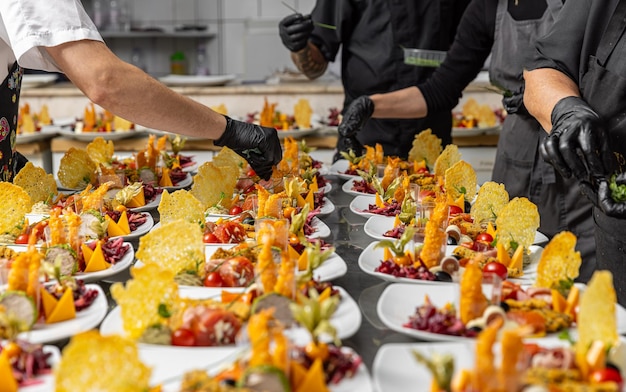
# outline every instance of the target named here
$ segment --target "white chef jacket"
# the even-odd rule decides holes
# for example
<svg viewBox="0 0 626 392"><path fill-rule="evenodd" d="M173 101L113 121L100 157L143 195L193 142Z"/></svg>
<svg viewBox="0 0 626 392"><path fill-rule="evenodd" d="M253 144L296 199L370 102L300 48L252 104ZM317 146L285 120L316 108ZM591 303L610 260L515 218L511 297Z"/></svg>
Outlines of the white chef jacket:
<svg viewBox="0 0 626 392"><path fill-rule="evenodd" d="M20 66L32 69L59 72L59 68L43 48L55 46L68 42L86 39L103 41L97 29L85 11L80 0L0 0L0 82L5 79L11 66L17 60Z"/></svg>

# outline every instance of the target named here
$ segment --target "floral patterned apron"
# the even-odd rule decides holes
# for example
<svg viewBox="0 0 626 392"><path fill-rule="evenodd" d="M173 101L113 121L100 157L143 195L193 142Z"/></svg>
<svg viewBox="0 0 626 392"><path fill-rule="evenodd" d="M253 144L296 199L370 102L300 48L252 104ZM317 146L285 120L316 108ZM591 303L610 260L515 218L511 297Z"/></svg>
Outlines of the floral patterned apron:
<svg viewBox="0 0 626 392"><path fill-rule="evenodd" d="M7 76L0 86L0 181L12 181L14 175L26 164L26 159L16 151L16 143L17 125L19 106L19 99L23 69L15 62Z"/></svg>

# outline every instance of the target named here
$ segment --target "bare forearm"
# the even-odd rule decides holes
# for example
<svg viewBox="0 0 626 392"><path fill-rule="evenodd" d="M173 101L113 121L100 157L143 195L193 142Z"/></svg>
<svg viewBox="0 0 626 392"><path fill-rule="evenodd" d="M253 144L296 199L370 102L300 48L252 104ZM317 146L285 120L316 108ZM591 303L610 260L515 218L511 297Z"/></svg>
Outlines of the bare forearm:
<svg viewBox="0 0 626 392"><path fill-rule="evenodd" d="M425 100L420 90L416 87L410 87L384 94L375 94L370 97L374 103L375 108L372 117L375 118L422 118L426 116L428 111Z"/></svg>
<svg viewBox="0 0 626 392"><path fill-rule="evenodd" d="M561 72L554 69L545 68L529 71L524 71L525 84L524 103L527 109L539 122L548 133L552 130L551 116L553 109L557 102L563 98L571 96L580 96L579 90L575 82L566 75Z"/></svg>
<svg viewBox="0 0 626 392"><path fill-rule="evenodd" d="M310 79L315 79L323 75L326 70L328 63L318 48L309 41L308 45L303 49L297 52L292 52L291 55L292 60L298 69L306 76Z"/></svg>
<svg viewBox="0 0 626 392"><path fill-rule="evenodd" d="M223 133L226 123L224 117L201 104L173 91L141 70L119 59L103 44L96 41L79 41L51 48L47 50L67 76L90 100L117 115L144 126L192 136L216 139Z"/></svg>

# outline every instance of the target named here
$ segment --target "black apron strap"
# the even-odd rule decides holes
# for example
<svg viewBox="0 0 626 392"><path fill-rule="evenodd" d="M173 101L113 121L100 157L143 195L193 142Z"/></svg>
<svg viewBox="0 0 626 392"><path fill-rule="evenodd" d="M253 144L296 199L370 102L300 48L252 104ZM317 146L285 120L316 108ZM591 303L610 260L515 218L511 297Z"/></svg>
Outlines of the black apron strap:
<svg viewBox="0 0 626 392"><path fill-rule="evenodd" d="M601 39L596 57L599 63L604 66L609 57L615 48L617 43L623 34L626 27L626 0L620 0Z"/></svg>

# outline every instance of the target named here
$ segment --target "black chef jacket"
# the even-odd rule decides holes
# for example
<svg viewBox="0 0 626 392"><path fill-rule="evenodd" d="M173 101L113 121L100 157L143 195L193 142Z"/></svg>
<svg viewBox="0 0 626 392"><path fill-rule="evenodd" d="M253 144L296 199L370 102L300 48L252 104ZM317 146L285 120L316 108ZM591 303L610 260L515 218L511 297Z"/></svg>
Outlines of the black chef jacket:
<svg viewBox="0 0 626 392"><path fill-rule="evenodd" d="M342 80L345 93L344 108L354 99L360 96L387 92L415 85L432 74L434 68L420 67L404 64L403 48L415 48L446 51L455 33L446 30L456 28L457 22L453 19L458 17L470 0L318 0L312 14L313 21L337 27L333 29L316 26L311 39L328 61L333 61L342 46ZM430 126L446 145L451 142L451 114L447 113L435 113L427 120L393 120L371 119L357 136L361 142L370 145L381 143L387 155L397 155L406 157L415 134Z"/></svg>

